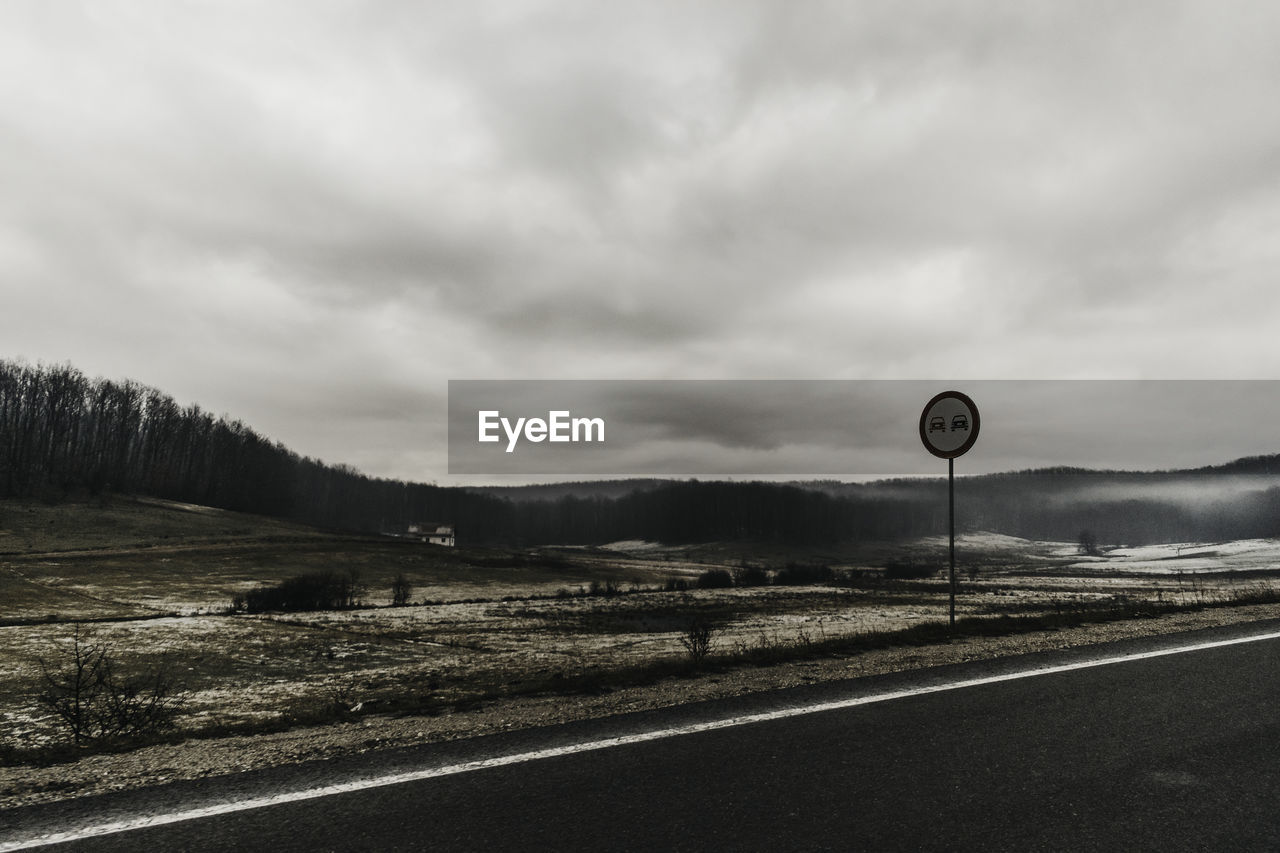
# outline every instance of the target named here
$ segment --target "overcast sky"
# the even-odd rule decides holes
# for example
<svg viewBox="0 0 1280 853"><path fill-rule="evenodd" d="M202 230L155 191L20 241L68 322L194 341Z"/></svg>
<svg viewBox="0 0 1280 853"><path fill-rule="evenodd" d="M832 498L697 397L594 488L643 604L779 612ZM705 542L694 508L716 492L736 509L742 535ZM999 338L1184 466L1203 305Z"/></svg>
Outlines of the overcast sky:
<svg viewBox="0 0 1280 853"><path fill-rule="evenodd" d="M1280 5L1266 2L686 2L74 2L13 0L0 6L0 357L73 364L91 376L134 379L245 422L300 452L381 475L446 483L446 380L526 378L763 379L1280 378Z"/></svg>

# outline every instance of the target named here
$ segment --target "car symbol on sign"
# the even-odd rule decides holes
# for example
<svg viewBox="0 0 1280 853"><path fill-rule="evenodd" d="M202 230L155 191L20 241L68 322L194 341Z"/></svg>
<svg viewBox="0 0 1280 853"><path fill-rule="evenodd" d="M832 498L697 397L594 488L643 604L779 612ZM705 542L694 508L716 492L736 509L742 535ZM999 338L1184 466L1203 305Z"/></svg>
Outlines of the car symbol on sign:
<svg viewBox="0 0 1280 853"><path fill-rule="evenodd" d="M953 431L962 429L967 431L969 427L967 416L962 414L954 415L951 422L951 428Z"/></svg>
<svg viewBox="0 0 1280 853"><path fill-rule="evenodd" d="M935 431L946 431L946 426L944 418L939 416L931 418L929 425L928 430L931 433Z"/></svg>

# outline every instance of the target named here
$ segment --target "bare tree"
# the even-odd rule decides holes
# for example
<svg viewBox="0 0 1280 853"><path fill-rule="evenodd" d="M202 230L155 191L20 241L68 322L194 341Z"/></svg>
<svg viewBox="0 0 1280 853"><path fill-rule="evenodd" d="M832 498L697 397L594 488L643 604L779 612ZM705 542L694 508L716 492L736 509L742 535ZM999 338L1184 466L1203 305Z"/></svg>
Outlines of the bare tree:
<svg viewBox="0 0 1280 853"><path fill-rule="evenodd" d="M392 581L392 606L406 606L409 602L412 589L411 583L403 573L398 573Z"/></svg>
<svg viewBox="0 0 1280 853"><path fill-rule="evenodd" d="M56 663L40 658L43 687L38 699L62 721L77 745L99 739L159 732L171 727L185 699L185 693L175 686L168 667L162 664L134 674L120 672L109 643L94 640L77 624L74 628L70 646Z"/></svg>
<svg viewBox="0 0 1280 853"><path fill-rule="evenodd" d="M1081 555L1096 556L1100 554L1097 542L1097 538L1091 530L1085 529L1080 531L1078 539L1078 553Z"/></svg>
<svg viewBox="0 0 1280 853"><path fill-rule="evenodd" d="M72 645L59 663L52 665L44 658L40 658L43 688L38 700L55 713L68 728L75 743L79 744L92 738L95 710L103 685L103 666L108 653L108 646L90 641L77 623L72 634Z"/></svg>
<svg viewBox="0 0 1280 853"><path fill-rule="evenodd" d="M118 674L109 655L104 662L103 690L96 713L98 736L106 738L159 732L171 728L185 698L182 692L176 688L169 667L163 665L153 666L145 671L131 675Z"/></svg>
<svg viewBox="0 0 1280 853"><path fill-rule="evenodd" d="M341 580L342 590L340 607L347 608L357 608L363 604L361 598L366 589L361 580L361 571L354 566L349 566L345 576Z"/></svg>

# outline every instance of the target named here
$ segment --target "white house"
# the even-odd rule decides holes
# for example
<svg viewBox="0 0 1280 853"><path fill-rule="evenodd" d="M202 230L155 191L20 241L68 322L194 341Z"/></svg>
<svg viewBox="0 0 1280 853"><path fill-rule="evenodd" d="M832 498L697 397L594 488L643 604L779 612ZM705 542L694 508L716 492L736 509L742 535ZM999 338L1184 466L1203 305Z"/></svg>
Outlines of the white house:
<svg viewBox="0 0 1280 853"><path fill-rule="evenodd" d="M454 525L430 522L409 524L408 535L413 538L417 538L422 542L450 547L455 547L455 530Z"/></svg>

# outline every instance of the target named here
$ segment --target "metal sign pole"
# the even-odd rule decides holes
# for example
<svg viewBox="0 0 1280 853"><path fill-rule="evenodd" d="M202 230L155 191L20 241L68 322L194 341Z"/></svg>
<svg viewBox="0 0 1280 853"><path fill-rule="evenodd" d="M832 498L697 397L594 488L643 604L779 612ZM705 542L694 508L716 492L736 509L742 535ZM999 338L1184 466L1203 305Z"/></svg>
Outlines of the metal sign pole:
<svg viewBox="0 0 1280 853"><path fill-rule="evenodd" d="M954 458L948 458L949 476L949 528L950 596L949 625L950 631L954 632L956 615L956 586L955 563L955 512L954 483Z"/></svg>

